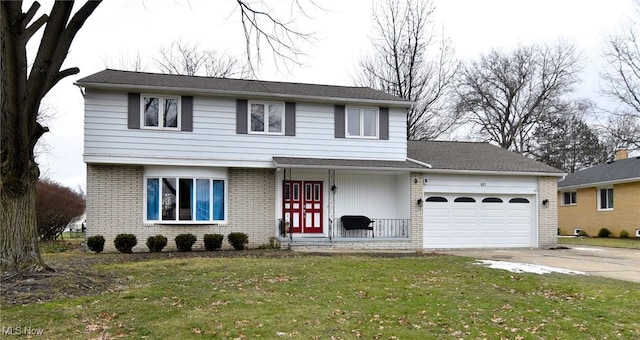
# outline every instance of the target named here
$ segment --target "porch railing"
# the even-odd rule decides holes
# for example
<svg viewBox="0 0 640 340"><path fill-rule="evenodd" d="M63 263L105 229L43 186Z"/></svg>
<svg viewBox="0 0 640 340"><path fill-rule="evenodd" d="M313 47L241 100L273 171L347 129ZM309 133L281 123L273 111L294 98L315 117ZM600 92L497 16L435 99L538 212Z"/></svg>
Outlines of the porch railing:
<svg viewBox="0 0 640 340"><path fill-rule="evenodd" d="M387 219L370 217L370 219L374 221L372 224L373 228L374 238L410 238L410 219ZM352 230L347 230L343 227L339 217L335 219L334 230L334 237L339 238L372 238L372 231L356 229Z"/></svg>

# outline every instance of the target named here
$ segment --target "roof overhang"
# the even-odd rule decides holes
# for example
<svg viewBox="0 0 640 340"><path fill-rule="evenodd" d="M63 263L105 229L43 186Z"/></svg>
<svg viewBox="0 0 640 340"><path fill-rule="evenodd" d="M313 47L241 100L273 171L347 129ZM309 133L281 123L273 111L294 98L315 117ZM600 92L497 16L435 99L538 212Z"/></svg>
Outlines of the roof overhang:
<svg viewBox="0 0 640 340"><path fill-rule="evenodd" d="M92 89L107 90L133 91L142 92L151 92L155 91L162 92L207 95L213 95L229 97L235 97L242 96L246 97L275 98L285 100L300 100L312 102L340 102L350 104L360 104L383 105L398 107L411 107L417 103L413 101L399 100L360 99L356 98L335 97L304 95L297 95L278 93L270 93L250 91L240 91L220 90L196 88L169 86L140 85L132 84L122 84L87 82L75 82L74 85Z"/></svg>
<svg viewBox="0 0 640 340"><path fill-rule="evenodd" d="M294 169L322 169L345 170L362 170L416 172L422 172L427 169L430 165L409 159L403 161L393 160L357 159L338 159L316 158L280 157L273 157L273 161L276 168Z"/></svg>
<svg viewBox="0 0 640 340"><path fill-rule="evenodd" d="M535 172L500 170L467 170L445 169L428 169L423 172L427 173L448 174L473 175L495 175L518 176L525 176L548 177L562 177L566 175L566 173L539 172Z"/></svg>
<svg viewBox="0 0 640 340"><path fill-rule="evenodd" d="M581 184L574 185L568 186L558 186L558 191L566 191L571 190L588 188L595 187L603 187L610 186L616 184L623 184L627 183L640 182L640 177L634 177L636 178L631 178L615 180L597 182Z"/></svg>

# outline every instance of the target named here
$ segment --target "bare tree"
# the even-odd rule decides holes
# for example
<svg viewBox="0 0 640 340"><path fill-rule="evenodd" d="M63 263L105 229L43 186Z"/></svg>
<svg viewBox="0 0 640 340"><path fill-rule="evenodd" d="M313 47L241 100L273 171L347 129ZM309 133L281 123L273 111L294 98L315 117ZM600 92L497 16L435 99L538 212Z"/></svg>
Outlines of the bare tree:
<svg viewBox="0 0 640 340"><path fill-rule="evenodd" d="M42 15L33 20L40 6L38 2L34 2L26 12L22 12L22 1L1 1L0 6L0 79L2 79L0 94L1 102L1 155L0 202L2 207L0 215L0 270L7 274L25 270L41 270L46 268L39 252L35 211L35 197L39 173L39 169L34 157L34 147L41 136L49 129L38 122L38 116L41 100L61 79L79 72L78 68L61 69L75 35L98 6L101 1L87 1L72 15L73 1L56 1L53 6L49 15ZM29 70L26 46L33 35L43 27L44 31L34 60Z"/></svg>
<svg viewBox="0 0 640 340"><path fill-rule="evenodd" d="M34 157L34 147L42 135L49 130L38 121L38 113L42 99L61 79L79 73L79 68L61 69L73 40L77 33L101 2L88 0L72 15L74 1L55 1L49 14L43 14L34 20L41 5L35 0L26 12L22 12L22 1L0 1L0 96L1 100L0 169L0 271L4 275L12 275L25 271L37 271L48 269L40 254L35 211L35 198L39 169ZM242 14L244 31L247 38L247 54L251 55L251 41L248 37L257 36L256 44L264 37L273 49L275 55L286 58L288 48L294 57L299 54L295 44L297 36L307 40L309 36L288 28L289 21L282 21L268 12L256 11L248 2L237 0ZM33 62L29 63L26 46L35 33L45 27ZM274 27L275 31L268 31L259 26L270 24Z"/></svg>
<svg viewBox="0 0 640 340"><path fill-rule="evenodd" d="M640 14L640 0L634 0L635 15L615 33L610 35L605 42L604 57L606 64L606 68L601 74L601 88L603 93L617 101L621 106L611 111L607 121L602 127L606 144L612 154L618 147L624 147L632 150L640 148L640 22L636 19Z"/></svg>
<svg viewBox="0 0 640 340"><path fill-rule="evenodd" d="M159 57L155 59L155 63L161 72L169 74L196 75L200 75L214 77L244 77L248 75L248 67L244 65L236 58L228 54L208 49L201 49L197 43L191 44L186 43L180 40L176 40L169 45L161 47L159 53Z"/></svg>
<svg viewBox="0 0 640 340"><path fill-rule="evenodd" d="M613 98L623 105L623 114L628 114L640 119L640 23L635 20L631 20L617 32L609 36L605 43L604 57L607 64L606 70L600 74L604 83L602 89L603 93ZM640 0L635 0L636 18L640 13Z"/></svg>
<svg viewBox="0 0 640 340"><path fill-rule="evenodd" d="M375 35L372 42L375 53L362 59L354 81L361 86L368 86L416 102L416 105L409 109L407 117L407 139L435 139L451 128L459 120L455 113L447 107L448 99L452 89L453 81L458 65L454 58L454 51L450 41L444 38L444 34L437 34L434 26L433 19L435 9L430 0L386 0L375 11Z"/></svg>
<svg viewBox="0 0 640 340"><path fill-rule="evenodd" d="M577 82L576 74L579 70L578 57L574 46L560 43L554 46L536 45L521 47L510 53L495 50L462 67L456 88L458 93L456 103L457 111L466 115L482 138L496 143L501 147L526 155L532 133L545 112L559 109L564 96L572 91L572 85Z"/></svg>
<svg viewBox="0 0 640 340"><path fill-rule="evenodd" d="M600 133L603 137L603 140L609 155L613 155L618 148L625 148L629 150L635 150L640 149L640 120L632 115L613 115L609 115L606 123L601 125L600 129Z"/></svg>
<svg viewBox="0 0 640 340"><path fill-rule="evenodd" d="M43 240L55 240L64 230L67 225L76 220L85 212L85 198L82 192L77 192L54 181L46 179L38 181L36 199L35 203L39 237Z"/></svg>

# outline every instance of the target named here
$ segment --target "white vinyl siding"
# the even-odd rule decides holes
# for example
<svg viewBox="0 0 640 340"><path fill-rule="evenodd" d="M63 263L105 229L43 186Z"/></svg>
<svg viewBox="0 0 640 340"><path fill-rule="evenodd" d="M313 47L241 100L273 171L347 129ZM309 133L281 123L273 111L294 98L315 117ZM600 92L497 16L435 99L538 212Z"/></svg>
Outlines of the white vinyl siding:
<svg viewBox="0 0 640 340"><path fill-rule="evenodd" d="M94 162L98 161L146 164L210 164L214 162L221 166L249 166L272 167L272 156L324 158L406 160L406 109L392 107L389 111L389 140L365 139L334 139L334 119L333 104L296 103L296 136L279 136L265 140L264 135L236 134L236 105L235 98L194 97L193 110L193 131L188 133L150 129L127 129L127 94L92 90L88 89L85 100L85 161Z"/></svg>

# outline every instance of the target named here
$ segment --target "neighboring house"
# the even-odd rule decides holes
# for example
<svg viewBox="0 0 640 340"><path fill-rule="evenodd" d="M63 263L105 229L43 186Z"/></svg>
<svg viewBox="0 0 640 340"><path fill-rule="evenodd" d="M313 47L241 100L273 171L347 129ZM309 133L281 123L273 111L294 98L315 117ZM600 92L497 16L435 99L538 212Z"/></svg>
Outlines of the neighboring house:
<svg viewBox="0 0 640 340"><path fill-rule="evenodd" d="M615 160L567 175L565 179L558 183L559 221L559 226L563 235L577 235L580 230L584 230L591 236L596 236L601 228L607 228L617 237L622 230L627 231L631 237L640 237L640 157L629 158L627 150L617 150Z"/></svg>
<svg viewBox="0 0 640 340"><path fill-rule="evenodd" d="M84 160L87 164L87 236L101 234L106 238L105 251L114 250L113 239L118 233L132 233L138 237L137 251L145 251L146 238L160 233L170 239L168 249L175 249L173 238L180 233L192 233L199 239L194 248L201 248L203 234L241 232L248 233L250 248L266 244L274 237L294 247L321 247L351 249L418 249L481 247L550 247L556 244L556 183L561 171L485 143L427 142L406 142L406 113L412 102L368 88L335 86L184 76L104 70L76 82L85 90L85 127ZM350 222L343 226L341 216L362 215L373 219L372 230L357 228Z"/></svg>

